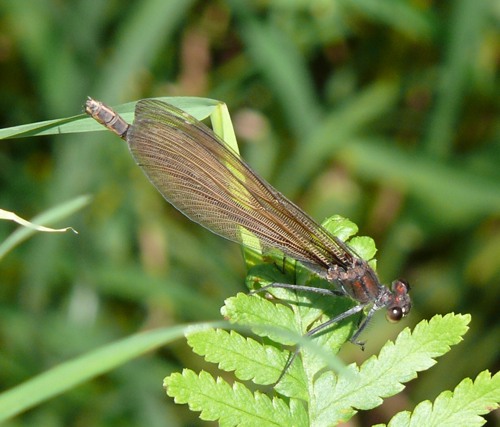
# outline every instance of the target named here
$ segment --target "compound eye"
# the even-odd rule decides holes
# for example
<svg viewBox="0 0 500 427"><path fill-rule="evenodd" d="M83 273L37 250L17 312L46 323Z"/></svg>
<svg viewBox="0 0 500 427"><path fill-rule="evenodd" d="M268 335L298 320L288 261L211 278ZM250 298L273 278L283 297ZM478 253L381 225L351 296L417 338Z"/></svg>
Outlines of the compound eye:
<svg viewBox="0 0 500 427"><path fill-rule="evenodd" d="M399 321L402 319L403 315L403 311L401 307L396 306L388 309L387 312L386 316L389 321L394 323Z"/></svg>

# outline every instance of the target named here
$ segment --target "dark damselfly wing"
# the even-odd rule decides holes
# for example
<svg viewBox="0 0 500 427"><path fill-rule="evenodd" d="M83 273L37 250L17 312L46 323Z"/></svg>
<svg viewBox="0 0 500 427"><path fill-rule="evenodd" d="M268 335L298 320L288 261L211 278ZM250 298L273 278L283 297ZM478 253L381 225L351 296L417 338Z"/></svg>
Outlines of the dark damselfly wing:
<svg viewBox="0 0 500 427"><path fill-rule="evenodd" d="M401 280L393 281L391 291L380 282L376 274L365 260L360 259L344 242L331 234L297 206L261 178L209 128L188 114L173 106L157 100L141 100L136 104L134 124L129 125L110 108L90 98L86 104L86 112L127 142L136 162L167 201L192 220L219 235L253 249L267 248L280 250L287 256L300 261L313 271L335 285L336 291L289 284L274 283L270 286L315 292L327 295L346 295L357 301L358 305L309 331L307 335L313 335L328 326L356 313L371 305L369 312L351 340L355 340L377 310L385 306L389 320L398 321L410 312L409 284Z"/></svg>
<svg viewBox="0 0 500 427"><path fill-rule="evenodd" d="M142 99L136 106L135 119L126 136L133 156L160 193L174 206L192 220L221 236L252 248L255 238L243 239L246 230L258 238L263 246L278 249L291 258L322 268L325 272L331 265L338 265L346 268L352 264L353 254L344 243L332 235L302 210L254 173L252 169L205 125L177 108L159 101Z"/></svg>

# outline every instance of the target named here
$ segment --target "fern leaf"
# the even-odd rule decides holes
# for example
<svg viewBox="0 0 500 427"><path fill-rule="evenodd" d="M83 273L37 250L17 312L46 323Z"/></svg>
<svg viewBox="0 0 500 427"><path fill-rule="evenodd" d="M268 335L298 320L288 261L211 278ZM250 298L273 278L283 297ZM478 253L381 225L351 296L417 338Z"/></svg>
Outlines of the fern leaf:
<svg viewBox="0 0 500 427"><path fill-rule="evenodd" d="M290 400L290 405L286 404L282 399L276 398L271 399L265 394L258 392L253 393L240 383L236 382L231 386L221 378L214 379L211 375L203 371L199 375L185 368L182 373L175 373L166 378L164 382L168 395L174 398L176 403L188 403L191 410L201 412L200 418L209 421L218 421L221 426L284 426L295 426L299 427L309 425L306 412L302 404L294 400Z"/></svg>
<svg viewBox="0 0 500 427"><path fill-rule="evenodd" d="M209 362L218 363L219 368L228 372L234 371L237 378L241 380L250 380L256 384L263 385L274 384L281 374L287 360L287 353L271 345L264 345L251 338L247 338L234 331L229 332L219 329L212 329L198 332L188 335L188 343L196 353L204 357ZM277 385L277 390L292 390L294 396L306 400L304 372L298 364L294 362L282 383Z"/></svg>
<svg viewBox="0 0 500 427"><path fill-rule="evenodd" d="M302 335L301 331L297 329L292 310L288 307L282 304L275 304L263 298L259 298L255 296L239 293L237 296L226 299L224 307L221 309L221 313L232 322L244 325L251 325L253 332L260 336L266 336L275 341L287 345L292 345L296 343L292 340L286 338L284 335L277 332L273 332L273 327L279 330L285 329L289 330L292 335ZM252 325L265 325L265 327L261 328Z"/></svg>
<svg viewBox="0 0 500 427"><path fill-rule="evenodd" d="M486 422L481 416L499 407L500 395L500 372L493 376L487 371L483 371L476 378L474 382L468 378L464 379L453 392L447 391L440 394L433 403L426 401L420 403L412 413L406 411L398 414L389 422L389 427L402 426L409 426L448 427L463 426L472 427L481 426Z"/></svg>
<svg viewBox="0 0 500 427"><path fill-rule="evenodd" d="M324 373L314 385L315 389L314 394L323 398L310 401L317 404L309 410L314 414L310 417L319 421L338 422L347 420L355 413L355 409L371 409L381 404L383 398L394 395L404 388L402 384L409 381L417 376L417 372L427 369L435 363L435 358L449 351L451 345L457 344L466 331L471 316L450 314L445 316L435 316L430 322L424 321L419 324L412 333L407 329L401 332L395 343L389 342L383 347L378 357L372 356L359 369L353 364L348 367L348 372L337 377L331 372Z"/></svg>

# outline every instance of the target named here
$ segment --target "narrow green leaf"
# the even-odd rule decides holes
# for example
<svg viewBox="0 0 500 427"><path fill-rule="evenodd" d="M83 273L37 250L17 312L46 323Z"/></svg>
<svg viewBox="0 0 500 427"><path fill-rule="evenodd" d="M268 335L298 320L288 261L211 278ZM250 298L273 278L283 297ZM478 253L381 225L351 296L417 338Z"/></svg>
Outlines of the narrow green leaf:
<svg viewBox="0 0 500 427"><path fill-rule="evenodd" d="M463 164L443 163L426 154L405 151L385 140L377 138L354 138L339 151L337 159L362 178L370 180L376 179L391 183L397 187L418 198L419 203L423 203L430 216L434 215L449 226L451 221L461 224L478 215L487 215L500 209L500 193L498 189L498 179L467 167ZM457 209L448 209L454 205Z"/></svg>
<svg viewBox="0 0 500 427"><path fill-rule="evenodd" d="M173 34L183 24L193 0L147 0L127 5L113 32L116 36L112 40L110 46L99 46L108 53L102 58L106 61L99 67L100 71L97 75L96 92L106 98L113 97L123 93L132 83L137 75L143 70L151 67L157 57L162 55L165 41L172 40Z"/></svg>
<svg viewBox="0 0 500 427"><path fill-rule="evenodd" d="M396 104L399 97L399 88L394 82L379 81L363 91L355 94L346 102L339 105L335 110L328 112L327 116L319 124L315 125L313 131L307 134L295 151L291 152L291 156L283 164L275 181L277 188L289 197L294 197L299 190L305 187L317 171L318 165L334 157L340 149L344 150L346 146L345 142L350 141L365 127L376 119L388 113ZM387 163L383 163L383 167L387 168ZM301 170L300 174L295 172ZM350 147L350 142L346 147Z"/></svg>
<svg viewBox="0 0 500 427"><path fill-rule="evenodd" d="M254 19L246 1L234 0L230 2L234 11L240 18L240 32L247 46L248 54L256 66L273 87L278 98L280 98L291 128L299 141L304 141L317 125L321 114L316 94L313 88L313 83L310 77L306 72L306 65L296 46L290 40L287 34L277 27L270 25L265 21Z"/></svg>
<svg viewBox="0 0 500 427"><path fill-rule="evenodd" d="M72 133L94 131L107 131L104 127L91 118L86 114L81 114L73 117L52 120L11 127L10 128L0 129L0 139L17 138L56 134ZM159 97L158 99L172 104L186 111L199 120L201 120L209 116L219 102L208 98L186 97ZM133 121L133 112L137 101L128 103L113 107L129 124Z"/></svg>
<svg viewBox="0 0 500 427"><path fill-rule="evenodd" d="M479 2L467 0L460 0L450 4L453 11L446 23L448 36L445 43L442 47L443 59L436 76L437 80L434 110L433 114L429 116L428 135L423 142L424 147L434 158L441 157L451 157L457 126L460 122L464 102L469 88L467 84L471 71L471 67L477 60L478 51L484 43L483 34L486 20L490 18L491 9L488 2Z"/></svg>
<svg viewBox="0 0 500 427"><path fill-rule="evenodd" d="M0 394L0 423L46 400L64 392L96 376L109 371L140 355L159 347L179 338L192 329L192 325L180 325L174 327L164 328L136 334L93 351L57 366L29 380L22 384ZM211 326L218 326L221 322L199 324L197 328L205 328Z"/></svg>
<svg viewBox="0 0 500 427"><path fill-rule="evenodd" d="M380 21L392 27L406 36L415 39L429 39L433 32L433 22L427 8L423 8L418 5L411 2L404 2L397 0L388 0L381 2L374 0L358 0L345 3L347 6L355 9L364 14L371 19Z"/></svg>
<svg viewBox="0 0 500 427"><path fill-rule="evenodd" d="M224 143L234 151L239 154L239 148L237 142L236 137L228 109L226 103L219 102L215 107L210 117L211 119L212 127L215 133L222 139Z"/></svg>

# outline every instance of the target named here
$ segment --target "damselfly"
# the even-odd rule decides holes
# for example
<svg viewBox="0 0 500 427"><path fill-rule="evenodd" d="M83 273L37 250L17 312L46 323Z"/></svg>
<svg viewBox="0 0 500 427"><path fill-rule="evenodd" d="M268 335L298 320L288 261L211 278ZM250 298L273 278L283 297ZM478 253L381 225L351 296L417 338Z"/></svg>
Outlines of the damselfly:
<svg viewBox="0 0 500 427"><path fill-rule="evenodd" d="M131 126L110 108L99 102L89 98L85 107L88 114L126 141L135 160L163 197L187 217L222 237L244 245L252 249L273 248L300 262L309 269L332 284L332 289L326 289L286 283L273 283L270 287L308 291L331 296L347 296L356 301L357 305L307 332L311 336L332 325L369 307L366 316L351 339L355 342L376 311L385 307L389 321L398 321L409 313L411 306L408 283L402 280L395 280L390 289L380 282L374 270L344 242L330 233L296 205L261 178L209 128L182 110L161 101L149 99L139 101L136 106L134 122Z"/></svg>

